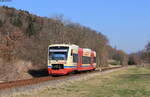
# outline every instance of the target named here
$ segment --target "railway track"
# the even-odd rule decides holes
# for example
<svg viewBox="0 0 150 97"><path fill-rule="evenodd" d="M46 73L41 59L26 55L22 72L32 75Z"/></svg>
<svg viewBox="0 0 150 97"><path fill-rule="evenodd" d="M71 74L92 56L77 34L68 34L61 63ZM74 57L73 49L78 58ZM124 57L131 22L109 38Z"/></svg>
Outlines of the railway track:
<svg viewBox="0 0 150 97"><path fill-rule="evenodd" d="M69 77L82 75L83 74L92 73L99 72L101 71L95 70L97 71L82 73L76 74L72 74L65 76L54 77L50 76L35 78L23 80L21 80L6 82L0 83L0 91L6 89L12 88L16 88L24 86L36 84L48 81L53 80L55 81L56 80L64 79ZM120 67L108 67L110 68L106 67L108 68L102 68L102 72L105 71L118 68L122 68Z"/></svg>

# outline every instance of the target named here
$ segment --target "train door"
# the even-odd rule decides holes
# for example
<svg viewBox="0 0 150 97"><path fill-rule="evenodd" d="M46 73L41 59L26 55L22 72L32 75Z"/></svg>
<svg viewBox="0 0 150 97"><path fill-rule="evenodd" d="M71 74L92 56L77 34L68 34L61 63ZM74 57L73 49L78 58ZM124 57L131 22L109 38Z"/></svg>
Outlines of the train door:
<svg viewBox="0 0 150 97"><path fill-rule="evenodd" d="M83 50L84 49L80 48L78 50L78 56L77 69L79 70L81 68L82 62L82 56Z"/></svg>

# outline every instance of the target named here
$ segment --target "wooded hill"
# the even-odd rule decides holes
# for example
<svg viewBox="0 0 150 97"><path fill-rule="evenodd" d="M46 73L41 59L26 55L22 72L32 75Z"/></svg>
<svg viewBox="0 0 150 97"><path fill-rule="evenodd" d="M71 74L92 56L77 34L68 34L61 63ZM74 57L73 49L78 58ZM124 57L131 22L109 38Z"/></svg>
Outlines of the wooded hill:
<svg viewBox="0 0 150 97"><path fill-rule="evenodd" d="M66 43L75 44L85 48L90 48L96 51L97 53L97 62L99 67L102 66L107 66L108 64L108 60L112 60L111 59L119 61L122 65L126 65L128 62L128 55L122 51L121 50L117 50L109 45L108 46L108 41L107 37L102 34L102 33L81 25L77 23L75 23L65 20L61 17L50 18L46 17L42 17L31 14L27 11L21 10L17 10L14 8L10 8L5 6L1 6L3 7L0 7L0 79L3 80L13 80L32 77L28 74L28 70L33 69L38 69L47 68L47 49L48 45L58 43Z"/></svg>

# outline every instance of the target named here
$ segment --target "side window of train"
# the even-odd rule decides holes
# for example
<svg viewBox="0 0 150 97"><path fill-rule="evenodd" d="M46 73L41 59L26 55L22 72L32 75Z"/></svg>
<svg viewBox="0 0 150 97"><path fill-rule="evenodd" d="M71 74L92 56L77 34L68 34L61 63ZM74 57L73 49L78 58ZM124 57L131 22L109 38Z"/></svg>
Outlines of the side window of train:
<svg viewBox="0 0 150 97"><path fill-rule="evenodd" d="M78 62L78 54L73 54L73 62L76 63Z"/></svg>
<svg viewBox="0 0 150 97"><path fill-rule="evenodd" d="M96 57L94 57L94 63L96 63Z"/></svg>
<svg viewBox="0 0 150 97"><path fill-rule="evenodd" d="M85 64L91 64L91 58L86 56L82 56L82 63Z"/></svg>

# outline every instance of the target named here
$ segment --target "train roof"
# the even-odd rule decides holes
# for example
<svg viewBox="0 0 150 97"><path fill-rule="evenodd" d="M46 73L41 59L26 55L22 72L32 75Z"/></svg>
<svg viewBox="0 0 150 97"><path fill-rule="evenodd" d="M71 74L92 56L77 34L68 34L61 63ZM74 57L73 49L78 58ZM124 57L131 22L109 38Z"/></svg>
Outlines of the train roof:
<svg viewBox="0 0 150 97"><path fill-rule="evenodd" d="M69 46L76 47L80 47L74 44L53 44L48 46Z"/></svg>
<svg viewBox="0 0 150 97"><path fill-rule="evenodd" d="M52 44L50 45L49 46L49 47L54 46L63 46L75 48L79 48L79 46L74 44ZM94 51L88 48L83 48L83 51ZM95 50L94 53L96 54Z"/></svg>
<svg viewBox="0 0 150 97"><path fill-rule="evenodd" d="M91 49L87 48L83 48L83 50L88 51L93 51Z"/></svg>

